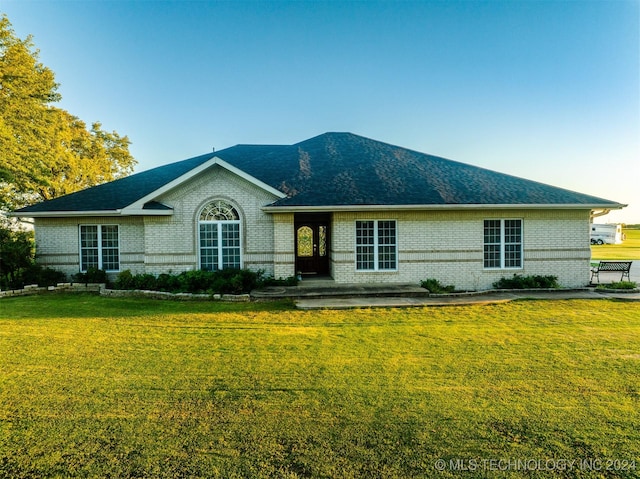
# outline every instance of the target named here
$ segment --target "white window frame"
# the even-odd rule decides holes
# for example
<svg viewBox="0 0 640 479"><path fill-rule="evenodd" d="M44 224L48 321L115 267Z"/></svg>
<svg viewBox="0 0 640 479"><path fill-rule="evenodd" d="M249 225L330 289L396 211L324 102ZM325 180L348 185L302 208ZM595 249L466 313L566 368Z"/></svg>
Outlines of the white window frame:
<svg viewBox="0 0 640 479"><path fill-rule="evenodd" d="M377 220L369 219L360 219L355 221L354 226L354 233L355 238L354 245L355 258L354 265L356 272L397 272L399 265L398 236L398 221L395 219L381 219ZM358 267L358 248L363 245L358 245L358 224L364 222L373 222L373 228L374 232L373 239L373 260L374 265L373 269L364 269ZM388 245L380 244L379 230L378 225L382 222L393 222L395 227L394 243ZM395 249L395 268L381 268L379 254L380 248L385 246L393 246Z"/></svg>
<svg viewBox="0 0 640 479"><path fill-rule="evenodd" d="M243 241L242 222L238 208L227 200L214 200L205 204L198 213L197 230L198 264L198 269L203 270L202 256L201 226L206 224L215 226L215 232L217 239L217 268L209 271L218 271L225 269L224 262L223 229L223 225L227 225L234 224L238 225L239 253L239 269L243 268L244 261L243 254ZM200 218L205 208L216 201L221 201L227 204L233 208L237 214L239 220L201 220Z"/></svg>
<svg viewBox="0 0 640 479"><path fill-rule="evenodd" d="M118 269L105 269L106 272L119 272L121 269L121 248L120 225L116 224L80 224L78 229L79 265L80 272L87 272L88 268L83 263L83 250L92 249L95 248L82 247L82 229L86 227L96 227L97 235L98 269L104 269L103 254L104 253L102 243L102 227L115 227L117 232L117 243L118 265Z"/></svg>
<svg viewBox="0 0 640 479"><path fill-rule="evenodd" d="M483 269L488 270L522 270L524 267L524 220L521 218L485 218L482 223L483 227ZM485 221L500 221L500 233L499 252L500 266L486 266L484 255L485 255L485 247L488 245L496 245L499 243L485 243L484 238ZM506 243L506 221L519 221L520 225L520 243ZM506 266L506 245L519 245L519 250L520 264L517 266Z"/></svg>

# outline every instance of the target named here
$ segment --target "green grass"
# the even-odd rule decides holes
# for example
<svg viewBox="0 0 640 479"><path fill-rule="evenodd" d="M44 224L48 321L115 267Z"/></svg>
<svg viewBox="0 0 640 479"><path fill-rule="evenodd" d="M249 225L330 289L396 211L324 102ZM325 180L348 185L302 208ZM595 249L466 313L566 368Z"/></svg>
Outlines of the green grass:
<svg viewBox="0 0 640 479"><path fill-rule="evenodd" d="M598 284L596 289L601 290L613 289L630 290L637 288L637 283L629 281L618 281L620 282L615 282L603 284Z"/></svg>
<svg viewBox="0 0 640 479"><path fill-rule="evenodd" d="M604 301L526 301L488 306L303 312L290 309L289 303L232 305L121 299L65 295L0 300L0 477L438 477L638 477L640 473L640 303ZM511 460L636 460L635 470L612 470L595 476L577 467L562 474L478 471L464 474L450 469L448 461ZM439 458L448 465L442 473L434 467Z"/></svg>
<svg viewBox="0 0 640 479"><path fill-rule="evenodd" d="M640 229L623 229L624 234L626 234L626 238L621 245L591 245L592 260L640 260Z"/></svg>

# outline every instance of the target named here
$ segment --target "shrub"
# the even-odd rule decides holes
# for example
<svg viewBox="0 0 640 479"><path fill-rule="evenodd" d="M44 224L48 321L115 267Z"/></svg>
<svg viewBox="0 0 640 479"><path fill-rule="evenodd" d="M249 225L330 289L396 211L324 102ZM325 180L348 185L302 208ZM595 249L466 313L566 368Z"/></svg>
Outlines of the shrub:
<svg viewBox="0 0 640 479"><path fill-rule="evenodd" d="M165 273L161 273L157 278L156 286L158 291L162 291L166 292L177 291L180 289L180 283L178 279L175 275Z"/></svg>
<svg viewBox="0 0 640 479"><path fill-rule="evenodd" d="M450 293L455 290L455 285L449 285L445 286L440 283L437 279L430 278L425 280L421 282L421 287L427 289L430 293L439 294Z"/></svg>
<svg viewBox="0 0 640 479"><path fill-rule="evenodd" d="M258 279L258 283L257 287L259 288L271 286L296 286L299 282L296 276L291 276L287 278L282 278L276 279L273 277L264 277L260 276Z"/></svg>
<svg viewBox="0 0 640 479"><path fill-rule="evenodd" d="M157 290L157 281L156 277L152 274L147 273L145 274L139 274L134 277L134 289L143 290Z"/></svg>
<svg viewBox="0 0 640 479"><path fill-rule="evenodd" d="M200 270L196 270L194 271L187 271L179 274L177 278L179 287L178 288L181 292L202 293L210 289L211 289L213 281L212 272Z"/></svg>
<svg viewBox="0 0 640 479"><path fill-rule="evenodd" d="M114 283L114 288L124 290L130 289L134 289L134 284L133 275L130 270L127 269L119 273Z"/></svg>
<svg viewBox="0 0 640 479"><path fill-rule="evenodd" d="M525 276L514 274L512 278L507 278L503 277L499 280L493 283L493 287L497 289L542 289L559 288L560 286L556 276L549 275L547 276L537 275Z"/></svg>
<svg viewBox="0 0 640 479"><path fill-rule="evenodd" d="M621 282L617 282L606 284L601 284L597 286L597 289L634 289L638 286L636 282L626 281L619 281Z"/></svg>
<svg viewBox="0 0 640 479"><path fill-rule="evenodd" d="M224 291L222 292L237 293L248 292L255 288L258 284L258 277L257 273L249 270L244 269L242 270L237 270L235 274L230 278L229 285L231 287L231 291Z"/></svg>
<svg viewBox="0 0 640 479"><path fill-rule="evenodd" d="M81 283L108 283L108 279L107 274L105 270L98 269L94 267L89 267L86 272L79 272L73 276L74 281Z"/></svg>
<svg viewBox="0 0 640 479"><path fill-rule="evenodd" d="M21 278L22 286L29 284L37 284L41 287L55 286L59 283L66 281L66 274L60 271L34 264L22 270Z"/></svg>
<svg viewBox="0 0 640 479"><path fill-rule="evenodd" d="M31 264L14 272L11 276L4 276L0 282L0 289L20 289L27 285L36 284L41 287L54 286L59 283L66 281L66 276L63 272L49 268L36 264Z"/></svg>
<svg viewBox="0 0 640 479"><path fill-rule="evenodd" d="M238 294L248 292L260 285L261 272L257 273L246 269L227 269L219 271L206 271L202 270L188 271L175 275L163 273L157 277L151 274L140 274L134 275L128 270L121 272L118 276L114 285L115 289L139 289L171 292L206 293Z"/></svg>

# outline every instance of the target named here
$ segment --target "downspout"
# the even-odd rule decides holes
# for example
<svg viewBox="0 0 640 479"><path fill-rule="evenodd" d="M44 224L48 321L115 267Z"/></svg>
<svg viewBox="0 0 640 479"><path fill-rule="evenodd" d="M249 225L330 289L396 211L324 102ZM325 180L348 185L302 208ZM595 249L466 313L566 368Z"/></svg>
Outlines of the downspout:
<svg viewBox="0 0 640 479"><path fill-rule="evenodd" d="M590 222L592 223L594 218L606 215L606 214L610 213L611 209L604 209L599 211L593 210L591 210L590 218Z"/></svg>

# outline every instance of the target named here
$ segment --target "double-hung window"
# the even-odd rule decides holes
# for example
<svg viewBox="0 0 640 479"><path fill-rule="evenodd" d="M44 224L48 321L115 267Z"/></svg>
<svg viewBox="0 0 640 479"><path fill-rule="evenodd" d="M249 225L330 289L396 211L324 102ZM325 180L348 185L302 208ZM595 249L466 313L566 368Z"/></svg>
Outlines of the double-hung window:
<svg viewBox="0 0 640 479"><path fill-rule="evenodd" d="M356 221L356 270L361 271L385 271L397 269L397 232L396 221L392 220L372 220L360 221Z"/></svg>
<svg viewBox="0 0 640 479"><path fill-rule="evenodd" d="M219 200L208 204L203 209L199 218L199 236L200 266L201 270L214 271L228 268L241 269L241 249L240 220L238 212L233 206L226 202Z"/></svg>
<svg viewBox="0 0 640 479"><path fill-rule="evenodd" d="M120 267L119 258L119 229L118 225L80 225L80 268L82 272L86 272L90 268L101 269L107 271L119 271Z"/></svg>
<svg viewBox="0 0 640 479"><path fill-rule="evenodd" d="M523 267L523 261L522 220L518 219L494 219L492 220L484 220L484 268L491 269L518 269Z"/></svg>

